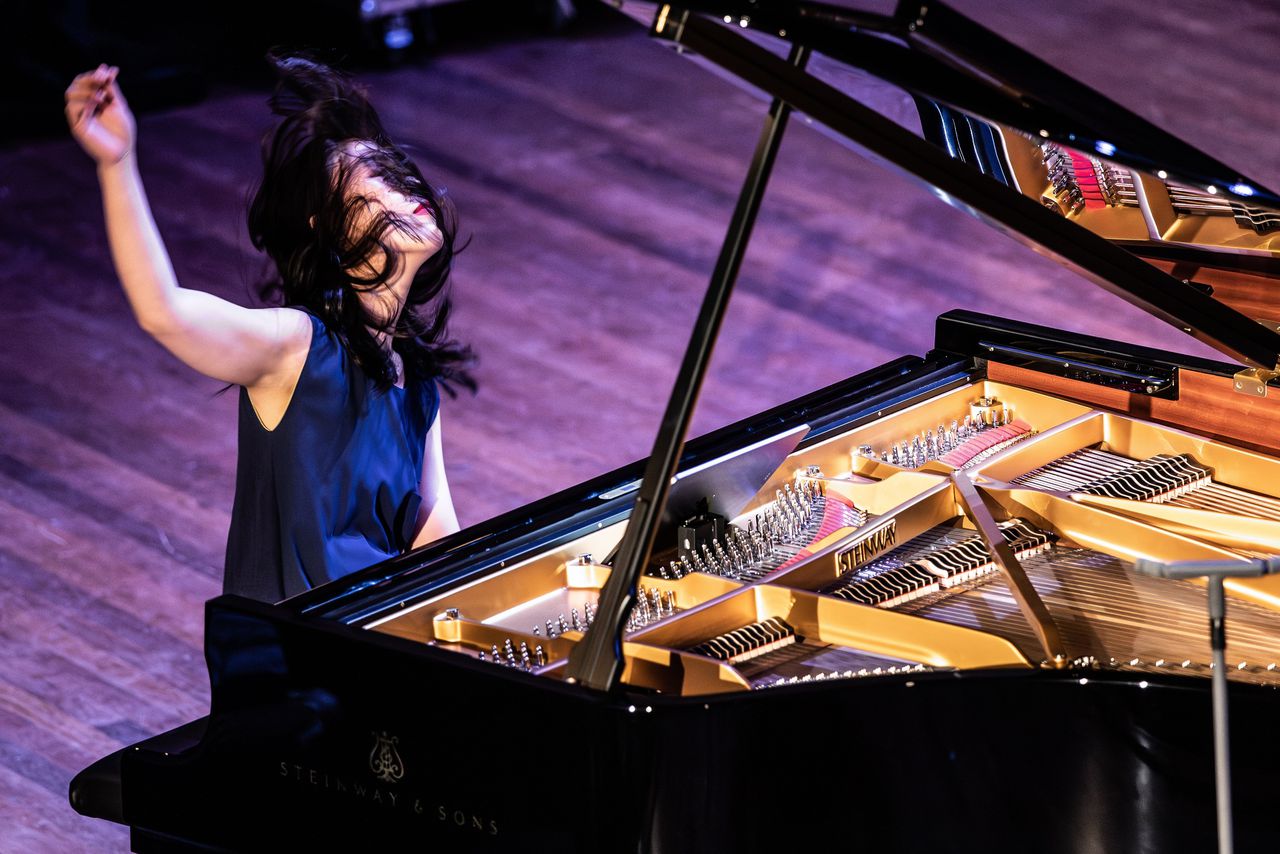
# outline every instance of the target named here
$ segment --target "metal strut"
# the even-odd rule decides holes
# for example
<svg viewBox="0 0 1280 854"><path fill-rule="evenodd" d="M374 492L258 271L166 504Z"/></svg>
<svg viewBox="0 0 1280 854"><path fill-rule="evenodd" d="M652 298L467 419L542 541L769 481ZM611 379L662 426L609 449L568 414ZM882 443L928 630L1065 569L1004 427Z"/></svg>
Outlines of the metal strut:
<svg viewBox="0 0 1280 854"><path fill-rule="evenodd" d="M653 447L635 503L609 577L600 595L597 616L585 637L571 650L565 680L605 691L615 688L623 667L621 634L644 567L648 564L672 477L675 473L692 414L711 354L792 108L777 97L771 103L708 288ZM671 14L669 7L661 7L655 25L655 35L667 27L679 27L684 23ZM793 44L787 62L800 69L808 62L809 48Z"/></svg>
<svg viewBox="0 0 1280 854"><path fill-rule="evenodd" d="M1008 544L970 477L962 471L955 471L952 477L962 507L988 548L996 566L1004 578L1019 609L1031 627L1041 647L1046 665L1056 668L1067 666L1067 656L1060 632L1052 615L1028 578L1020 562Z"/></svg>

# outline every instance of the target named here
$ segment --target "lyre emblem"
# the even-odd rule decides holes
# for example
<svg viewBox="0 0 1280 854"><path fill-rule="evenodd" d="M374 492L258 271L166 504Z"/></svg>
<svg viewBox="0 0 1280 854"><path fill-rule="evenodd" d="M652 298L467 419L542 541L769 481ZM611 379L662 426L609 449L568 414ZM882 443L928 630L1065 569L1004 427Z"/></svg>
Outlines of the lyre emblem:
<svg viewBox="0 0 1280 854"><path fill-rule="evenodd" d="M395 747L399 737L391 737L384 731L380 733L374 731L375 743L370 755L370 767L377 779L387 782L396 782L404 776L404 769L403 762Z"/></svg>

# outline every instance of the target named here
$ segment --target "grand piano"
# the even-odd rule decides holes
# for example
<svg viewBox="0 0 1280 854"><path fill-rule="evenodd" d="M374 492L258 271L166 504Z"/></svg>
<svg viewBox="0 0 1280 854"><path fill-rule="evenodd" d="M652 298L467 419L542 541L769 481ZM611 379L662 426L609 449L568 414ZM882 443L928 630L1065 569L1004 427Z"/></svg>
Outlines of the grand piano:
<svg viewBox="0 0 1280 854"><path fill-rule="evenodd" d="M70 784L75 810L129 826L134 852L357 850L680 852L783 850L1157 852L1210 850L1216 837L1206 586L1137 572L1138 560L1235 562L1280 553L1280 288L1280 199L1265 187L1171 136L938 2L903 3L890 15L835 4L757 0L660 4L615 0L655 41L770 100L770 108L652 457L276 605L222 595L205 607L210 714L98 760ZM781 139L793 113L853 149L924 183L943 201L973 213L1224 354L1218 362L956 310L937 318L935 345L685 444L688 416ZM1275 850L1270 806L1280 781L1280 580L1266 576L1227 580L1227 672L1236 845L1242 851Z"/></svg>

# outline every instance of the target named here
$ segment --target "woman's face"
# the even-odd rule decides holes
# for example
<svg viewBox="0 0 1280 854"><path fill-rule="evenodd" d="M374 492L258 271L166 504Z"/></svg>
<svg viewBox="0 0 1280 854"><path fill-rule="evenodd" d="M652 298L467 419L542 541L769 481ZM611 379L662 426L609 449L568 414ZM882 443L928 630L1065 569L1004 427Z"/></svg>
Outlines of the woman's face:
<svg viewBox="0 0 1280 854"><path fill-rule="evenodd" d="M349 190L351 197L363 197L368 204L356 208L353 225L353 235L360 234L381 210L401 215L416 226L409 233L390 226L382 238L394 251L405 254L410 261L424 261L440 249L443 239L432 213L424 201L425 197L411 196L392 186L378 174L371 162L359 158L377 150L370 142L350 141L343 144L340 150L353 170Z"/></svg>

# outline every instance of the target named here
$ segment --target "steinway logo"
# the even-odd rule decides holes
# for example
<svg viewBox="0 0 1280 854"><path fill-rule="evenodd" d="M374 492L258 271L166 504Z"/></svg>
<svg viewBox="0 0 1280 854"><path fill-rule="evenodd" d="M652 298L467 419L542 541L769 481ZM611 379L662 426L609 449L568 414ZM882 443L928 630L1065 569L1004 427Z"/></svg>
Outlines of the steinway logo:
<svg viewBox="0 0 1280 854"><path fill-rule="evenodd" d="M891 518L885 525L871 532L836 555L837 568L842 573L854 570L896 543L896 519Z"/></svg>
<svg viewBox="0 0 1280 854"><path fill-rule="evenodd" d="M404 765L396 749L399 738L390 736L385 731L373 733L375 741L370 757L370 769L378 780L390 783L399 781L404 775Z"/></svg>
<svg viewBox="0 0 1280 854"><path fill-rule="evenodd" d="M361 776L346 776L322 769L283 760L278 763L278 776L297 786L326 792L337 797L348 798L457 829L495 836L500 832L497 820L458 806L438 801L426 793L409 789L378 785ZM374 744L369 756L369 768L375 780L387 783L397 783L405 776L405 766L397 748L399 739L384 732L374 732Z"/></svg>

